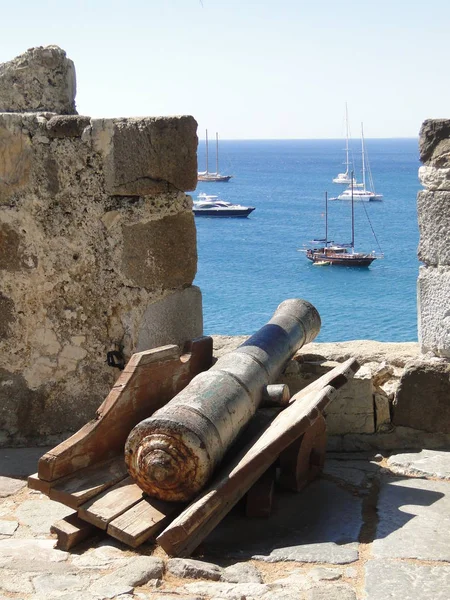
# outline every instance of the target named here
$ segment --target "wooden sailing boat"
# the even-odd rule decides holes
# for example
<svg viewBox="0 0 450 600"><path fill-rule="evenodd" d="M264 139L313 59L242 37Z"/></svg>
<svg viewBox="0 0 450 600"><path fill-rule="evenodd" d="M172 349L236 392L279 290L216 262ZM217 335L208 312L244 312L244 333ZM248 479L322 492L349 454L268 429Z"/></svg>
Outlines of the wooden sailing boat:
<svg viewBox="0 0 450 600"><path fill-rule="evenodd" d="M206 129L206 135L205 139L206 147L206 170L202 172L198 172L198 181L209 182L228 182L232 177L232 175L223 175L219 173L219 153L218 134L216 131L216 172L209 172L209 155L208 136L208 132Z"/></svg>
<svg viewBox="0 0 450 600"><path fill-rule="evenodd" d="M355 252L354 204L353 197L353 170L351 173L351 189L352 193L351 212L351 242L348 244L336 244L332 241L328 240L328 194L325 192L325 202L326 206L325 219L325 238L313 241L323 244L321 247L311 248L306 251L306 257L317 265L322 265L327 264L339 266L368 267L375 260L382 257L382 255L377 256L374 252L369 253Z"/></svg>

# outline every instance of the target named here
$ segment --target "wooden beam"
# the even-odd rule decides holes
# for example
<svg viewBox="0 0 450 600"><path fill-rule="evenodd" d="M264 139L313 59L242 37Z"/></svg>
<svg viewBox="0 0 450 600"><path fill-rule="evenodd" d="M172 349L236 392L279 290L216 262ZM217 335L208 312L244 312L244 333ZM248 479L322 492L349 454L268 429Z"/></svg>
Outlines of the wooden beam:
<svg viewBox="0 0 450 600"><path fill-rule="evenodd" d="M187 385L196 374L209 368L212 363L212 337L202 337L190 342L183 355L177 345L166 346L134 354L119 377L110 393L98 409L96 417L68 439L41 457L38 467L38 478L47 481L52 481L109 458L122 452L127 437L133 427L166 403Z"/></svg>
<svg viewBox="0 0 450 600"><path fill-rule="evenodd" d="M245 513L248 518L260 518L269 517L271 513L274 490L275 486L276 470L274 463L252 486L247 493L245 503L246 501Z"/></svg>
<svg viewBox="0 0 450 600"><path fill-rule="evenodd" d="M51 533L57 534L57 541L56 548L64 551L68 551L79 543L92 536L98 530L93 526L79 518L76 512L71 514L53 524L50 529Z"/></svg>
<svg viewBox="0 0 450 600"><path fill-rule="evenodd" d="M229 466L222 470L207 489L174 520L158 537L157 541L170 556L189 556L192 552L215 527L247 491L277 458L281 452L300 436L320 417L322 412L337 394L336 389L328 385L318 391L313 383L314 389L309 391L303 390L296 395L298 399L278 415L258 439L254 440ZM332 371L339 385L342 385L342 378L351 378L357 369L357 361L350 359Z"/></svg>
<svg viewBox="0 0 450 600"><path fill-rule="evenodd" d="M326 373L292 396L288 403L291 404L303 398L308 395L313 391L323 389L326 385L330 385L336 390L341 388L348 380L353 378L354 374L359 370L360 366L356 359L351 358Z"/></svg>
<svg viewBox="0 0 450 600"><path fill-rule="evenodd" d="M279 458L280 476L278 480L278 484L287 489L298 492L302 490L306 485L318 477L323 468L325 461L327 434L326 436L326 422L322 415L315 422L303 435L281 453Z"/></svg>
<svg viewBox="0 0 450 600"><path fill-rule="evenodd" d="M79 517L101 529L106 530L109 523L114 519L139 502L143 497L143 492L131 477L127 477L117 484L95 496L79 507L78 513Z"/></svg>
<svg viewBox="0 0 450 600"><path fill-rule="evenodd" d="M50 488L49 495L50 499L60 502L72 508L77 509L80 505L126 478L128 474L123 457L118 457L108 461L94 465L72 475L63 478L60 482L56 482L54 486Z"/></svg>
<svg viewBox="0 0 450 600"><path fill-rule="evenodd" d="M130 546L135 548L150 539L154 539L163 528L167 525L171 518L181 510L181 505L173 503L164 502L153 498L146 497L108 524L107 531L108 534Z"/></svg>

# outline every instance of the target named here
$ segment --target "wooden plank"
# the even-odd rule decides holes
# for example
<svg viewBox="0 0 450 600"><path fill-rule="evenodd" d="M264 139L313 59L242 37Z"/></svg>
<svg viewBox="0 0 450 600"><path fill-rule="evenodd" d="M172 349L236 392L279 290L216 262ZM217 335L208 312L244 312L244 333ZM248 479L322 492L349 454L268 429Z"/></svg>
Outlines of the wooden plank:
<svg viewBox="0 0 450 600"><path fill-rule="evenodd" d="M351 358L323 375L319 378L292 396L288 403L291 404L307 396L313 391L322 389L328 385L332 386L336 390L341 388L350 379L351 379L358 370L360 366L356 359Z"/></svg>
<svg viewBox="0 0 450 600"><path fill-rule="evenodd" d="M256 518L269 517L271 513L274 490L275 485L276 471L275 465L273 463L269 468L247 492L245 513L248 518Z"/></svg>
<svg viewBox="0 0 450 600"><path fill-rule="evenodd" d="M128 477L112 487L97 495L93 498L79 507L78 513L79 517L101 529L106 530L109 523L111 521L136 504L143 498L143 491L134 481L132 477Z"/></svg>
<svg viewBox="0 0 450 600"><path fill-rule="evenodd" d="M133 355L108 396L98 409L96 417L68 439L40 458L38 469L39 478L50 482L106 459L123 451L124 444L132 428L166 403L187 385L196 374L209 368L212 364L212 337L203 337L191 341L186 347L182 355L177 345L165 346L139 353Z"/></svg>
<svg viewBox="0 0 450 600"><path fill-rule="evenodd" d="M50 489L49 495L50 499L60 502L72 508L77 509L82 504L111 486L126 478L128 474L124 460L121 456L88 468L64 478Z"/></svg>
<svg viewBox="0 0 450 600"><path fill-rule="evenodd" d="M92 525L80 519L75 511L71 514L53 524L50 529L51 533L57 534L57 539L56 548L61 550L68 551L79 543L95 534L98 530Z"/></svg>
<svg viewBox="0 0 450 600"><path fill-rule="evenodd" d="M181 504L164 502L153 498L146 497L138 503L108 524L107 531L108 534L134 548L135 548L151 538L155 538L156 536L181 509Z"/></svg>
<svg viewBox="0 0 450 600"><path fill-rule="evenodd" d="M300 436L320 417L321 413L337 394L336 389L328 385L323 390L314 390L308 394L303 393L301 399L293 403L279 414L258 439L254 440L231 464L222 470L204 493L181 513L158 537L157 541L169 555L188 556L215 527L247 491L277 458L281 452ZM340 373L344 372L349 379L356 370L356 360L350 360L336 368Z"/></svg>
<svg viewBox="0 0 450 600"><path fill-rule="evenodd" d="M27 479L27 484L28 488L38 491L46 495L49 495L50 490L56 482L49 482L39 479L38 473L30 475Z"/></svg>
<svg viewBox="0 0 450 600"><path fill-rule="evenodd" d="M326 425L325 420L322 416L299 438L281 453L279 458L280 476L278 480L278 484L287 489L298 492L302 490L306 485L318 477L323 468L325 461L327 434L326 436Z"/></svg>

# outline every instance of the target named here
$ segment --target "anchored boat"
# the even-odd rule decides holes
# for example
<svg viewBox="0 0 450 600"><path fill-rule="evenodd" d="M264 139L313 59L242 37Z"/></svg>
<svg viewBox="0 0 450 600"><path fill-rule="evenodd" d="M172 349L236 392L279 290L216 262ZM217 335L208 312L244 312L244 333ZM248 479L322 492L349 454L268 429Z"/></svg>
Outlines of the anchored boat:
<svg viewBox="0 0 450 600"><path fill-rule="evenodd" d="M357 252L355 250L354 208L353 194L351 196L352 203L351 204L352 209L351 216L351 242L347 244L336 244L332 241L328 239L328 194L325 193L325 239L316 240L312 243L320 243L321 245L306 250L306 257L313 262L314 265L322 266L329 265L341 266L364 267L370 266L372 262L378 258L382 258L383 254L377 255L373 252L369 253ZM353 192L353 183L349 189ZM353 171L351 175L353 180Z"/></svg>
<svg viewBox="0 0 450 600"><path fill-rule="evenodd" d="M208 136L208 132L206 129L206 135L205 139L206 147L206 170L202 172L198 172L198 181L207 182L228 182L232 177L232 175L223 175L219 173L219 153L218 134L216 131L216 172L209 172L209 153Z"/></svg>
<svg viewBox="0 0 450 600"><path fill-rule="evenodd" d="M222 217L246 217L255 210L255 207L249 207L238 204L233 204L229 202L219 199L219 197L214 195L209 195L202 193L198 197L193 203L193 211L195 216Z"/></svg>
<svg viewBox="0 0 450 600"><path fill-rule="evenodd" d="M383 195L375 192L373 180L364 140L363 125L361 122L361 142L362 164L362 183L357 183L355 179L349 179L350 186L341 194L335 197L329 199L333 201L336 200L371 201L380 201L383 199ZM337 181L340 176L346 174L340 174L337 179L332 180L336 183L342 183Z"/></svg>

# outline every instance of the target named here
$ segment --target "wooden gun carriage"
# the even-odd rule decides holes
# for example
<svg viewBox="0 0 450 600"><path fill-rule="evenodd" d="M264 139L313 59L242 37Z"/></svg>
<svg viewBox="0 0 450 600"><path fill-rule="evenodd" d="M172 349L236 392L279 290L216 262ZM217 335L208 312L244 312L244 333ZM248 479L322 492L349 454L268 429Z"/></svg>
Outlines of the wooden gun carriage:
<svg viewBox="0 0 450 600"><path fill-rule="evenodd" d="M287 363L301 346L315 338L320 330L320 317L312 305L302 300L287 300L280 305L270 321L238 348L213 364L212 338L204 337L193 340L182 351L174 344L134 354L92 421L40 459L37 473L29 477L28 486L74 509L71 515L53 525L52 530L58 537L57 547L67 550L99 529L134 548L153 539L171 556L189 556L224 517L245 496L247 517L269 516L275 481L285 488L298 492L321 472L325 460L326 428L323 412L341 387L359 369L356 360L350 359L290 397L289 390L276 382Z"/></svg>

